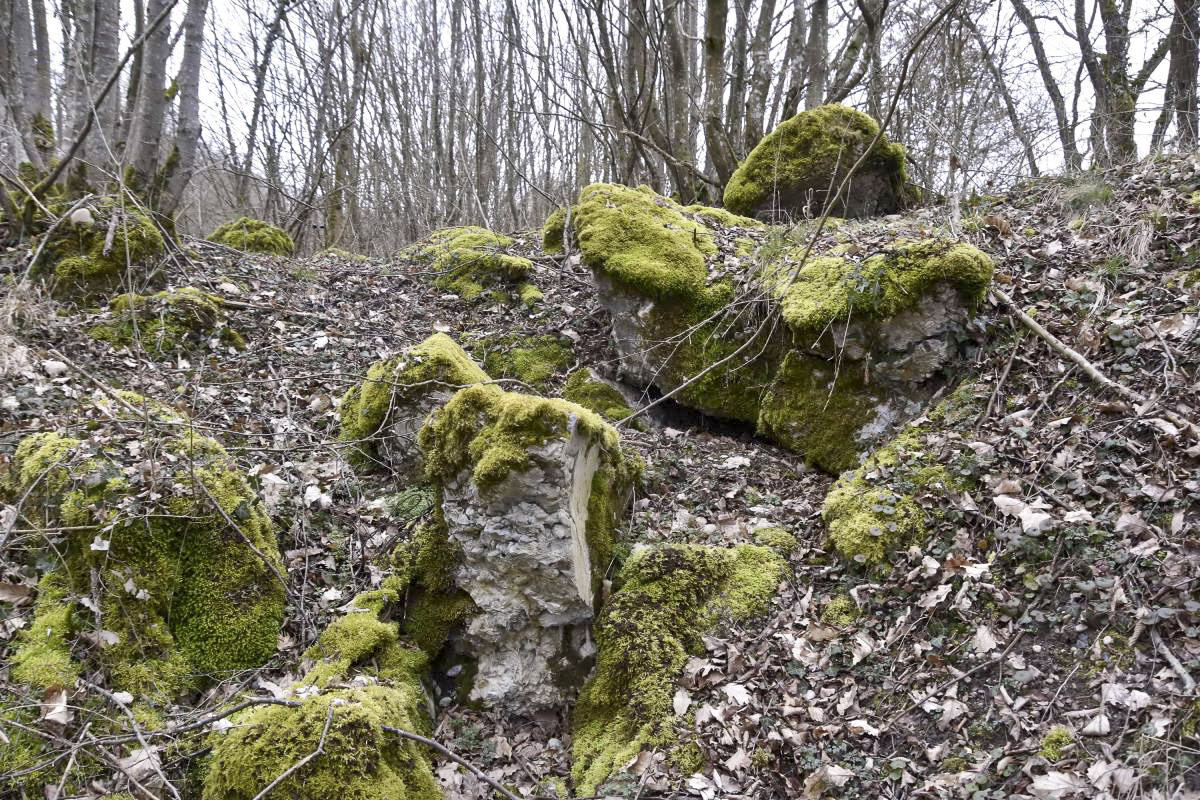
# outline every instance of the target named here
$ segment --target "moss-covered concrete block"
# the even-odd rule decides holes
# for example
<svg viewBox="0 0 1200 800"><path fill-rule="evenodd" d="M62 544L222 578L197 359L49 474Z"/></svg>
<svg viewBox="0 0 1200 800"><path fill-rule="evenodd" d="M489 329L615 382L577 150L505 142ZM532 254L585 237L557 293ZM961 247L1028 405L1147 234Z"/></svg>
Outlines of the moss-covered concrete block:
<svg viewBox="0 0 1200 800"><path fill-rule="evenodd" d="M110 301L109 307L111 319L94 326L89 333L92 338L119 346L136 346L150 354L168 354L180 349L197 346L213 338L238 349L245 348L245 341L238 332L225 325L224 301L217 296L192 287L182 287L148 295L122 294Z"/></svg>
<svg viewBox="0 0 1200 800"><path fill-rule="evenodd" d="M243 252L256 253L285 257L294 254L295 245L290 235L284 230L264 221L242 216L220 226L207 236L208 240Z"/></svg>
<svg viewBox="0 0 1200 800"><path fill-rule="evenodd" d="M749 544L726 548L691 545L668 545L640 550L629 559L615 581L616 590L596 621L595 632L597 651L595 672L583 689L572 715L573 775L577 792L582 795L605 794L601 785L644 750L657 749L672 752L686 748L687 737L676 731L672 698L689 656L704 652L702 637L713 632L722 620L743 621L766 611L784 573L785 561L771 548Z"/></svg>
<svg viewBox="0 0 1200 800"><path fill-rule="evenodd" d="M510 237L472 225L438 230L430 234L425 241L412 246L407 251L409 255L429 266L434 284L438 287L457 294L465 300L474 300L489 292L507 299L512 292L521 297L522 302L531 303L525 281L534 266L529 259L509 252L517 242Z"/></svg>
<svg viewBox="0 0 1200 800"><path fill-rule="evenodd" d="M422 461L417 435L429 414L448 400L459 388L489 381L489 375L448 335L437 333L397 356L376 362L369 368L363 382L348 390L341 401L339 440L353 444L350 461L361 468L387 467L401 474L419 474Z"/></svg>
<svg viewBox="0 0 1200 800"><path fill-rule="evenodd" d="M471 698L491 706L524 712L560 704L578 684L590 653L588 632L603 575L610 562L615 531L626 507L638 464L623 452L616 431L592 411L565 401L506 392L493 384L464 388L430 418L420 435L428 475L436 489L448 538L461 551L461 561L454 572L454 584L469 595L479 610L468 621L463 639L478 663Z"/></svg>
<svg viewBox="0 0 1200 800"><path fill-rule="evenodd" d="M938 404L921 424L910 427L871 453L856 470L844 472L827 494L822 509L829 546L842 557L870 569L885 568L892 555L922 541L930 524L941 517L951 496L969 489L973 482L973 456L963 448L950 448L949 452L931 442L945 440L945 431L955 429L977 418L983 392L974 384L966 383Z"/></svg>
<svg viewBox="0 0 1200 800"><path fill-rule="evenodd" d="M800 113L781 123L753 149L727 182L723 198L726 209L737 214L771 220L817 217L859 159L865 157L832 213L841 217L861 217L895 212L904 205L906 179L903 146L881 137L874 147L870 147L879 130L878 123L867 115L834 103Z"/></svg>
<svg viewBox="0 0 1200 800"><path fill-rule="evenodd" d="M14 677L41 690L65 684L74 672L99 666L107 671L111 685L140 697L167 700L213 676L258 666L273 654L283 615L284 587L276 576L283 572L273 526L242 472L216 441L190 433L182 416L130 393L122 395L125 404L111 403L108 413L120 420L137 421L130 406L151 415L159 424L149 428L100 428L86 441L47 432L30 435L19 444L3 491L25 499L25 515L46 530L53 546L38 556L54 564L42 580L33 625L23 633L14 658ZM80 647L85 632L94 644Z"/></svg>
<svg viewBox="0 0 1200 800"><path fill-rule="evenodd" d="M992 260L971 245L942 237L873 236L884 244L862 247L824 244L809 254L805 245L781 247L762 238L756 227L682 207L647 190L598 184L584 189L575 214L578 243L612 318L613 338L624 378L638 386L654 386L679 402L709 415L746 422L831 473L849 469L908 420L919 415L932 396L955 377L979 335L970 322L991 281Z"/></svg>
<svg viewBox="0 0 1200 800"><path fill-rule="evenodd" d="M442 797L426 747L387 731L387 727L430 735L429 701L422 681L428 662L429 654L402 639L397 623L384 621L380 615L401 601L404 585L393 576L378 590L355 597L347 614L329 625L305 657L315 663L299 684L305 688L289 706L271 705L248 709L231 717L232 727L223 734L212 734L212 752L204 779L203 800L251 800L282 776L287 776L273 790L283 797L303 797L312 800L436 800ZM321 745L322 755L294 768Z"/></svg>

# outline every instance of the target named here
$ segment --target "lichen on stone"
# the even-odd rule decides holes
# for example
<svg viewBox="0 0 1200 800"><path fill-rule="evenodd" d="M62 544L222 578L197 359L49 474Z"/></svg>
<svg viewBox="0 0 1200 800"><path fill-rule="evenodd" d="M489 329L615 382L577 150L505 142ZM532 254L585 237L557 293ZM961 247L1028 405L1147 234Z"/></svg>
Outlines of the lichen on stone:
<svg viewBox="0 0 1200 800"><path fill-rule="evenodd" d="M210 241L244 252L265 254L283 257L292 255L295 250L295 245L290 235L285 231L265 221L242 216L217 228L206 238Z"/></svg>
<svg viewBox="0 0 1200 800"><path fill-rule="evenodd" d="M437 287L456 293L466 300L473 300L481 296L488 288L503 292L524 282L534 266L530 260L507 252L516 242L511 238L474 225L437 230L428 236L427 241L413 246L409 252L417 258L429 264Z"/></svg>
<svg viewBox="0 0 1200 800"><path fill-rule="evenodd" d="M797 218L819 216L831 191L836 191L860 157L865 154L865 159L853 177L850 188L832 210L835 215L854 217L895 211L902 205L905 192L904 148L882 137L872 150L868 148L880 130L878 124L867 115L835 103L802 112L783 122L759 142L730 178L725 188L723 201L726 209L740 215L773 218L780 215Z"/></svg>
<svg viewBox="0 0 1200 800"><path fill-rule="evenodd" d="M729 548L671 544L637 551L624 566L616 581L617 588L595 624L597 659L595 672L582 691L572 715L573 777L579 794L595 795L611 774L635 758L643 749L674 746L677 739L672 701L676 685L689 656L703 651L702 636L712 631L723 618L741 622L765 611L785 570L783 559L769 548L749 544Z"/></svg>
<svg viewBox="0 0 1200 800"><path fill-rule="evenodd" d="M192 435L182 426L168 426L179 433L156 433L148 443L139 427L134 446L124 447L126 435L77 440L47 432L27 436L17 447L5 492L26 498L25 513L36 525L47 527L56 546L42 555L57 562L42 580L37 616L56 637L90 630L100 646L86 653L108 672L112 686L139 695L167 700L213 676L260 665L273 654L283 614L283 587L263 559L282 572L273 526L243 474L214 439ZM14 657L24 679L39 689L62 680L70 669L63 659L63 644L22 640ZM167 413L144 401L141 408L155 420ZM131 410L116 404L110 412L131 421ZM153 465L134 455L149 449L157 455ZM87 611L78 602L88 596L95 608ZM91 581L93 571L102 590L97 593Z"/></svg>
<svg viewBox="0 0 1200 800"><path fill-rule="evenodd" d="M387 445L389 422L397 419L401 424L400 438L408 438L395 444L400 462L409 462L416 454L415 437L429 412L460 387L490 381L489 377L452 338L442 333L437 333L397 356L375 362L369 368L363 382L347 390L339 407L340 418L339 441L354 443L350 459L356 466L365 467L381 463L380 445Z"/></svg>
<svg viewBox="0 0 1200 800"><path fill-rule="evenodd" d="M111 300L109 306L112 319L94 326L89 333L92 338L119 346L139 345L145 352L163 354L189 346L194 346L214 337L238 349L245 349L244 339L234 330L224 324L224 301L219 296L191 287L181 287L149 295L123 294Z"/></svg>

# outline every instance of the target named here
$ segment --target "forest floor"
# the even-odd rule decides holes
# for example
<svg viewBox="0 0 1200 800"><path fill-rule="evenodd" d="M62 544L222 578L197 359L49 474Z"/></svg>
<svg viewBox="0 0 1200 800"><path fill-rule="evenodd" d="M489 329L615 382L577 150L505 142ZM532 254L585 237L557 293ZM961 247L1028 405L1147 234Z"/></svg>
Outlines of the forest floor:
<svg viewBox="0 0 1200 800"><path fill-rule="evenodd" d="M648 465L625 528L627 541L745 542L762 523L787 527L802 541L769 616L746 627L724 627L688 665L676 702L697 711L690 736L709 758L704 771L680 775L661 754L645 754L631 769L629 797L1180 797L1200 794L1200 637L1200 443L1175 423L1200 420L1200 209L1200 159L1161 162L1075 181L1043 180L963 208L963 234L995 258L998 288L1107 376L1150 398L1141 408L1102 388L993 300L980 313L988 340L967 377L983 389L987 405L974 424L943 432L949 447L973 452L986 469L979 490L956 497L923 543L898 556L889 572L867 575L826 550L820 506L833 479L752 433L675 408L658 411L644 430L622 429L623 439ZM168 266L171 285L199 287L229 300L228 322L249 344L240 352L219 344L162 360L93 340L87 332L108 315L30 297L0 358L0 459L30 432L86 428L79 400L124 388L187 411L199 429L219 439L258 484L279 530L289 574L287 617L275 657L264 668L229 679L167 716L178 723L218 710L243 691L284 695L300 673L301 654L351 597L381 581L387 552L405 529L392 500L409 486L351 470L337 435L337 403L373 362L441 330L466 343L488 336L557 337L575 354L542 388L553 395L576 363L612 376L617 362L589 273L575 257L549 258L525 238L545 301L534 310L497 303L468 304L435 288L421 265L403 257L358 262L332 256L293 260L248 256L198 241ZM567 712L514 721L462 706L440 697L434 737L525 797L546 794L553 779L570 776ZM0 656L28 618L36 575L10 550L0 555ZM447 797L487 797L490 791L454 762L437 762ZM915 213L905 224L933 231L946 222L945 208ZM202 729L194 734L194 756L205 748ZM184 761L163 766L182 775Z"/></svg>

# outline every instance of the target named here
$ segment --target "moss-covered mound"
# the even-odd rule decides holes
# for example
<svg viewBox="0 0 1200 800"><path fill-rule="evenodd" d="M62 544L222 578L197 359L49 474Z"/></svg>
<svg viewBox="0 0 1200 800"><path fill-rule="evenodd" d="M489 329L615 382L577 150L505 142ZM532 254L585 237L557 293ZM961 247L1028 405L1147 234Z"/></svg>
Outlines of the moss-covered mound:
<svg viewBox="0 0 1200 800"><path fill-rule="evenodd" d="M214 337L241 350L246 344L238 333L225 325L224 312L225 303L220 297L192 287L184 287L146 295L127 293L110 300L111 320L93 327L90 333L92 338L119 346L136 345L148 353L166 354L179 349L196 346Z"/></svg>
<svg viewBox="0 0 1200 800"><path fill-rule="evenodd" d="M529 259L506 252L516 244L514 239L479 227L466 226L438 230L429 235L427 242L414 245L410 250L411 254L429 265L434 276L435 286L456 293L466 300L475 300L491 288L494 299L508 301L510 292L514 292L528 306L541 299L534 294L537 290L524 281L532 270L533 264Z"/></svg>
<svg viewBox="0 0 1200 800"><path fill-rule="evenodd" d="M710 214L682 207L647 190L598 184L584 189L574 218L583 261L593 270L613 321L613 333L624 376L636 384L655 386L681 403L710 415L744 421L832 473L849 468L919 410L955 374L972 336L968 324L992 277L993 262L973 246L944 237L917 238L888 230L855 241L848 226L839 226L805 259L807 245L778 244L757 226L739 226L731 214L718 221Z"/></svg>
<svg viewBox="0 0 1200 800"><path fill-rule="evenodd" d="M563 399L582 406L612 421L618 421L630 416L633 412L623 394L610 384L596 376L590 369L582 368L570 373L563 391Z"/></svg>
<svg viewBox="0 0 1200 800"><path fill-rule="evenodd" d="M109 198L93 205L78 208L51 232L40 257L32 268L32 275L48 282L54 295L58 297L87 301L115 293L123 288L140 288L148 279L151 260L163 251L164 239L155 224L137 209L120 205ZM71 206L60 201L52 210L65 215Z"/></svg>
<svg viewBox="0 0 1200 800"><path fill-rule="evenodd" d="M259 253L284 257L292 255L295 249L295 245L290 235L285 231L267 222L242 216L217 228L208 236L208 240L238 250L251 253Z"/></svg>
<svg viewBox="0 0 1200 800"><path fill-rule="evenodd" d="M547 391L555 377L560 375L575 362L575 356L569 341L550 335L533 336L501 335L477 339L469 345L473 353L479 357L486 372L495 378L506 378L520 381L536 391Z"/></svg>
<svg viewBox="0 0 1200 800"><path fill-rule="evenodd" d="M558 208L549 215L542 226L542 248L545 253L551 255L558 255L564 253L564 237L568 214L566 208Z"/></svg>
<svg viewBox="0 0 1200 800"><path fill-rule="evenodd" d="M923 540L929 523L942 517L948 508L950 497L974 485L978 465L976 457L954 431L969 423L978 415L981 390L973 384L965 384L937 406L920 425L909 427L885 445L871 453L860 467L841 476L827 495L822 510L830 546L844 558L873 569L885 566L891 555Z"/></svg>
<svg viewBox="0 0 1200 800"><path fill-rule="evenodd" d="M616 578L617 589L596 623L597 664L594 675L583 689L572 719L575 788L581 795L595 794L607 778L647 748L673 748L681 741L671 699L689 656L703 652L702 636L712 632L722 619L744 620L765 611L784 573L784 559L767 547L752 545L722 548L693 545L668 545L635 553Z"/></svg>
<svg viewBox="0 0 1200 800"><path fill-rule="evenodd" d="M216 441L189 433L184 419L135 395L123 395L124 404L113 403L109 413L128 423L81 440L46 432L26 437L18 446L4 490L9 497L24 498L23 513L30 523L46 530L47 550L38 557L54 564L42 578L34 625L22 633L13 661L13 679L39 689L68 685L93 661L107 671L111 685L142 698L166 700L209 677L260 665L274 653L283 614L284 589L278 577L283 569L271 523L239 468ZM149 414L149 426L132 409Z"/></svg>
<svg viewBox="0 0 1200 800"><path fill-rule="evenodd" d="M356 597L348 614L331 624L305 656L316 663L300 683L319 692L287 706L269 705L247 710L232 717L233 727L223 735L216 735L204 785L203 800L252 800L282 775L288 776L273 789L282 797L302 797L314 800L433 800L442 797L425 747L388 731L387 727L428 735L431 727L422 680L430 654L403 641L396 623L382 621L381 615L401 602L405 585L400 576L393 576L378 590ZM321 745L322 755L289 772Z"/></svg>
<svg viewBox="0 0 1200 800"><path fill-rule="evenodd" d="M982 301L991 282L994 266L990 258L972 245L945 238L935 237L921 240L903 238L891 241L864 259L836 255L810 259L796 271L787 267L790 253L763 269L779 298L782 317L795 334L804 338L816 338L836 323L845 323L852 319L886 320L913 309L938 286L947 286L957 290L967 308L976 308Z"/></svg>
<svg viewBox="0 0 1200 800"><path fill-rule="evenodd" d="M832 209L834 215L846 217L859 217L893 212L902 207L905 187L904 148L882 136L874 148L867 151L879 130L878 124L867 115L835 103L800 113L779 125L758 144L730 178L724 193L724 206L733 213L769 219L813 217L820 215L831 194L836 191L855 163L865 154L866 158L855 173L846 191Z"/></svg>
<svg viewBox="0 0 1200 800"><path fill-rule="evenodd" d="M489 377L454 340L445 334L437 333L395 357L376 362L369 368L364 381L348 390L341 401L339 441L355 443L350 458L357 465L363 467L386 464L398 469L406 469L419 463L419 452L415 446L416 435L428 414L461 387L489 381Z"/></svg>

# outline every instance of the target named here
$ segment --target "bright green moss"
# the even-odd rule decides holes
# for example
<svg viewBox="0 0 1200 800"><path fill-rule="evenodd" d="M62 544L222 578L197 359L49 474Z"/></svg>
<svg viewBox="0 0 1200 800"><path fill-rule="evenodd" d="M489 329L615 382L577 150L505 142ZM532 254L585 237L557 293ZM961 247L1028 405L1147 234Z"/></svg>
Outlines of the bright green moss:
<svg viewBox="0 0 1200 800"><path fill-rule="evenodd" d="M518 288L518 298L523 306L528 309L532 309L542 302L544 298L543 292L534 285L529 283L522 283Z"/></svg>
<svg viewBox="0 0 1200 800"><path fill-rule="evenodd" d="M356 443L351 460L359 466L367 466L378 461L376 437L395 413L414 409L434 394L452 392L461 387L489 381L489 377L454 340L445 334L437 333L398 356L371 364L363 382L347 391L340 406L339 441Z"/></svg>
<svg viewBox="0 0 1200 800"><path fill-rule="evenodd" d="M252 800L271 783L316 750L328 720L329 726L323 743L324 755L306 763L274 788L280 797L302 797L308 800L438 800L443 796L433 775L429 754L420 745L384 730L384 726L428 734L430 727L423 709L425 700L419 682L336 690L302 700L298 709L276 706L259 707L233 718L235 726L215 743L203 791L203 800Z"/></svg>
<svg viewBox="0 0 1200 800"><path fill-rule="evenodd" d="M829 543L842 557L870 567L883 566L891 554L925 538L929 521L939 518L948 494L968 489L971 481L966 472L950 461L943 461L940 453L926 443L926 437L943 427L953 427L973 413L975 400L971 385L961 387L929 414L929 421L915 428L910 427L870 455L858 469L843 474L831 489L823 504L822 515L827 527ZM918 502L930 496L941 499L934 502Z"/></svg>
<svg viewBox="0 0 1200 800"><path fill-rule="evenodd" d="M636 189L612 184L592 184L581 192L573 223L584 260L590 268L644 297L682 301L691 306L710 308L723 306L732 295L727 283L709 287L706 257L718 252L712 233L706 226L686 216L678 205L644 187Z"/></svg>
<svg viewBox="0 0 1200 800"><path fill-rule="evenodd" d="M259 253L283 257L292 255L295 249L295 245L290 235L285 231L264 221L242 216L232 221L221 225L208 236L208 240L238 250L251 253Z"/></svg>
<svg viewBox="0 0 1200 800"><path fill-rule="evenodd" d="M705 206L696 204L683 207L683 211L701 219L705 223L715 223L726 228L763 228L763 223L755 219L730 212L724 209Z"/></svg>
<svg viewBox="0 0 1200 800"><path fill-rule="evenodd" d="M832 599L821 612L821 621L826 624L841 628L848 627L856 622L862 614L852 598L846 594L839 594Z"/></svg>
<svg viewBox="0 0 1200 800"><path fill-rule="evenodd" d="M990 258L969 244L934 238L922 240L900 239L889 244L879 253L859 262L841 256L829 256L812 259L795 273L787 269L786 259L767 266L763 274L780 299L782 317L794 331L803 337L819 335L833 322L851 319L886 319L913 308L938 285L947 285L956 289L970 308L982 302L995 268Z"/></svg>
<svg viewBox="0 0 1200 800"><path fill-rule="evenodd" d="M328 720L323 758L315 759L275 788L284 795L318 799L392 800L399 798L430 800L441 797L426 750L383 729L387 726L428 735L430 727L423 678L431 655L442 648L445 638L433 643L430 651L419 649L402 640L396 623L383 621L389 610L403 603L411 575L404 571L385 580L379 589L357 595L348 614L330 623L304 657L314 662L300 684L324 690L320 695L304 698L297 708L270 706L251 709L231 717L234 727L223 736L214 737L213 753L204 783L203 800L250 800L290 767L315 750ZM359 688L336 688L354 682Z"/></svg>
<svg viewBox="0 0 1200 800"><path fill-rule="evenodd" d="M549 215L542 227L542 248L545 253L551 255L558 255L564 253L564 235L567 218L567 208L558 208Z"/></svg>
<svg viewBox="0 0 1200 800"><path fill-rule="evenodd" d="M588 368L580 368L570 373L563 391L563 398L584 407L613 421L617 421L630 416L633 412L625 398L617 389L605 382L594 377Z"/></svg>
<svg viewBox="0 0 1200 800"><path fill-rule="evenodd" d="M543 398L504 391L497 386L489 384L472 386L461 390L443 407L430 416L418 439L425 457L427 475L437 485L454 478L469 466L475 484L484 491L501 481L512 471L526 467L529 461L529 450L544 444L552 438L565 438L575 431L594 437L611 454L618 454L620 449L617 432L592 411L560 399Z"/></svg>
<svg viewBox="0 0 1200 800"><path fill-rule="evenodd" d="M573 715L573 775L578 793L593 795L609 776L648 747L672 746L675 742L672 696L688 656L703 651L702 636L712 630L723 617L744 620L765 611L783 573L783 560L769 549L753 545L723 548L688 545L668 545L635 553L618 576L619 587L601 613L594 628L598 650L595 673L582 690Z"/></svg>
<svg viewBox="0 0 1200 800"><path fill-rule="evenodd" d="M34 276L49 279L54 296L88 301L118 290L124 284L141 282L147 273L147 262L164 250L164 240L157 227L147 216L132 208L121 208L109 199L80 210L88 215L77 222L67 222L57 227L46 241L42 256L32 269ZM56 212L64 213L70 208L60 203L51 206ZM110 242L108 238L110 226L113 234Z"/></svg>
<svg viewBox="0 0 1200 800"><path fill-rule="evenodd" d="M67 598L68 591L62 578L58 573L50 573L40 581L37 602L32 623L18 635L16 651L11 664L10 675L15 682L28 685L40 690L73 686L80 671L80 665L71 656L71 646L74 630L72 622L73 607Z"/></svg>
<svg viewBox="0 0 1200 800"><path fill-rule="evenodd" d="M797 538L785 528L773 526L756 530L753 535L754 541L758 544L771 548L782 555L787 556L796 550L799 545Z"/></svg>
<svg viewBox="0 0 1200 800"><path fill-rule="evenodd" d="M47 595L45 609L52 628L85 612L66 601L66 595L93 596L92 573L104 589L97 599L105 636L102 646L88 653L109 673L113 687L168 700L204 677L257 666L273 655L283 612L283 587L242 536L282 572L273 527L243 474L214 440L184 434L152 441L161 473L153 477L158 495L148 498L145 484L132 485L125 475L142 474L136 466L142 460L100 434L94 441L79 442L48 434L35 434L20 443L13 463L14 489L29 499L28 516L39 524L74 528L47 558L63 558L42 582L62 587L62 595ZM45 642L28 641L19 646L14 661L31 665L24 677L37 679L32 665L58 663L61 677L63 649L56 654L45 653ZM232 534L227 518L237 521L240 534ZM113 412L128 419L129 412L116 405Z"/></svg>
<svg viewBox="0 0 1200 800"><path fill-rule="evenodd" d="M548 389L553 378L574 363L575 357L572 347L557 336L546 335L530 337L506 336L491 337L479 340L471 346L473 351L480 353L484 369L490 375L500 378L510 378L515 379L538 391L544 391Z"/></svg>
<svg viewBox="0 0 1200 800"><path fill-rule="evenodd" d="M1057 762L1062 758L1066 749L1075 742L1075 738L1070 729L1063 726L1055 726L1042 738L1039 754L1049 762Z"/></svg>
<svg viewBox="0 0 1200 800"><path fill-rule="evenodd" d="M733 174L725 188L723 201L726 208L735 214L756 216L771 212L776 208L800 208L812 196L812 215L820 214L830 187L838 187L860 156L867 154L856 176L870 197L861 203L850 192L833 212L842 216L894 211L900 204L905 185L904 148L882 137L871 151L866 150L880 130L877 123L867 115L834 103L801 113L783 122L757 145Z"/></svg>
<svg viewBox="0 0 1200 800"><path fill-rule="evenodd" d="M515 244L514 239L478 227L467 226L439 230L429 235L427 243L416 245L409 251L416 257L429 263L435 276L435 286L456 293L468 301L478 297L488 288L495 287L502 290L525 279L532 270L532 262L526 258L504 252Z"/></svg>
<svg viewBox="0 0 1200 800"><path fill-rule="evenodd" d="M139 342L148 353L166 353L205 341L213 334L235 346L245 347L244 339L238 334L222 325L224 302L220 297L191 287L185 287L147 295L123 294L112 300L110 306L114 319L93 327L89 334L92 338L119 346L128 346Z"/></svg>
<svg viewBox="0 0 1200 800"><path fill-rule="evenodd" d="M793 350L786 356L761 404L757 422L759 432L804 455L808 461L826 471L836 474L857 464L860 446L857 433L875 417L876 402L860 371L847 364L841 368L817 357Z"/></svg>

